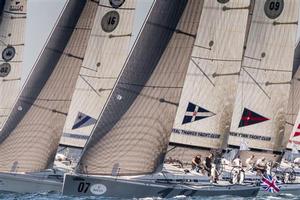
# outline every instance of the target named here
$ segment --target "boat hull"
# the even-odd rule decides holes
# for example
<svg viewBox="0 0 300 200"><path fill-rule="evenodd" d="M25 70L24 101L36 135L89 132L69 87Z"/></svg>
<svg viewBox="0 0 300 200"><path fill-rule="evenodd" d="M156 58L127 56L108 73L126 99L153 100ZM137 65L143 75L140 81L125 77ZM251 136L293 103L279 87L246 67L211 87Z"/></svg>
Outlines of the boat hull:
<svg viewBox="0 0 300 200"><path fill-rule="evenodd" d="M50 192L56 192L60 193L62 188L62 181L58 180L51 180L48 178L43 177L39 175L29 174L6 173L5 173L0 173L0 191L5 192L27 193L31 193Z"/></svg>
<svg viewBox="0 0 300 200"><path fill-rule="evenodd" d="M70 174L66 174L65 176L63 188L63 195L80 196L94 196L128 198L160 197L165 198L169 198L177 196L215 196L228 195L248 197L256 196L260 188L256 186L230 185L216 185L208 184L204 185L182 184L166 184L143 181L139 181L135 178L134 180L127 177L95 176L76 175Z"/></svg>

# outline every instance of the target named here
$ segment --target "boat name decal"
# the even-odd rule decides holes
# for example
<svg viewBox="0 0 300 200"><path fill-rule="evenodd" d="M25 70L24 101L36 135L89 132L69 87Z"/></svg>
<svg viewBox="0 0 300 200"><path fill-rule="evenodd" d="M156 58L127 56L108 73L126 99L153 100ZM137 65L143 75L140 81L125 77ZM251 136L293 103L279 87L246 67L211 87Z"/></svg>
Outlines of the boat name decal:
<svg viewBox="0 0 300 200"><path fill-rule="evenodd" d="M201 137L212 138L220 138L220 134L214 133L210 133L200 132L192 131L177 129L173 128L172 131L174 133L185 135L189 135Z"/></svg>
<svg viewBox="0 0 300 200"><path fill-rule="evenodd" d="M239 137L250 139L256 140L267 141L271 141L271 137L262 136L249 134L244 133L230 132L230 136Z"/></svg>

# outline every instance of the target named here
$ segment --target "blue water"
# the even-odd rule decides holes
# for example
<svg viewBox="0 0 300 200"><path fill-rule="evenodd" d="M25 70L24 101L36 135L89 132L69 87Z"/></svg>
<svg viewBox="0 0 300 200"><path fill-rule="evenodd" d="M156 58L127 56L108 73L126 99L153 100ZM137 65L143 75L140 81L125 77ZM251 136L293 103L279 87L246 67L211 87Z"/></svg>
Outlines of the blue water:
<svg viewBox="0 0 300 200"><path fill-rule="evenodd" d="M110 199L106 198L96 197L71 197L63 196L59 194L44 193L36 194L26 194L6 193L1 193L0 195L0 199L11 200L97 200L95 199L104 200L115 200L111 198ZM202 197L195 198L179 197L171 199L165 199L168 200L219 200L223 199L234 200L284 200L288 199L295 200L300 200L300 196L295 196L287 194L282 194L280 195L274 196L264 195L258 196L255 198L248 198L234 197L228 196L201 198ZM145 198L141 200L162 200L164 199L158 198Z"/></svg>

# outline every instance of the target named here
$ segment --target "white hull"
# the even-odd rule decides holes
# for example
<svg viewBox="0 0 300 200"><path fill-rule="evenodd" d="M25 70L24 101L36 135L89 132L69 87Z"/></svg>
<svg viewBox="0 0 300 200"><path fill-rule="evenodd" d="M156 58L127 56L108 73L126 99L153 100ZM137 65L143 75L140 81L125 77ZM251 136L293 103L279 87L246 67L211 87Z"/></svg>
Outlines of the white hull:
<svg viewBox="0 0 300 200"><path fill-rule="evenodd" d="M59 174L58 176L54 175L55 174L48 176L50 175L45 176L45 174L41 173L34 174L34 173L30 174L8 173L0 173L0 191L10 192L23 193L30 193L51 192L56 192L60 193L62 188L62 182L59 177Z"/></svg>

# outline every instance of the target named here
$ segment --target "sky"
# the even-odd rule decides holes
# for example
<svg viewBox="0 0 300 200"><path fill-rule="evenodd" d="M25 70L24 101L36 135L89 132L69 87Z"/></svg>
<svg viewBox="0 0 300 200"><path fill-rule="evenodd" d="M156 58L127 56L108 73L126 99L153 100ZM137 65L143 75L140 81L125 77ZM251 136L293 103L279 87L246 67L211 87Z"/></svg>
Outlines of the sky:
<svg viewBox="0 0 300 200"><path fill-rule="evenodd" d="M28 0L27 24L25 36L24 62L24 67L22 71L22 83L24 83L25 79L30 71L43 47L63 7L66 1L67 0ZM137 0L137 12L135 16L135 22L134 26L133 35L136 36L152 4L153 0Z"/></svg>
<svg viewBox="0 0 300 200"><path fill-rule="evenodd" d="M67 0L28 0L28 12L26 34L25 39L24 62L24 66L22 74L22 82L24 83L25 79L30 71L34 63L53 27L57 18L63 7L66 1ZM137 0L137 12L135 16L135 23L133 33L134 36L136 36L152 4L153 0ZM297 37L299 40L299 28L298 31Z"/></svg>

